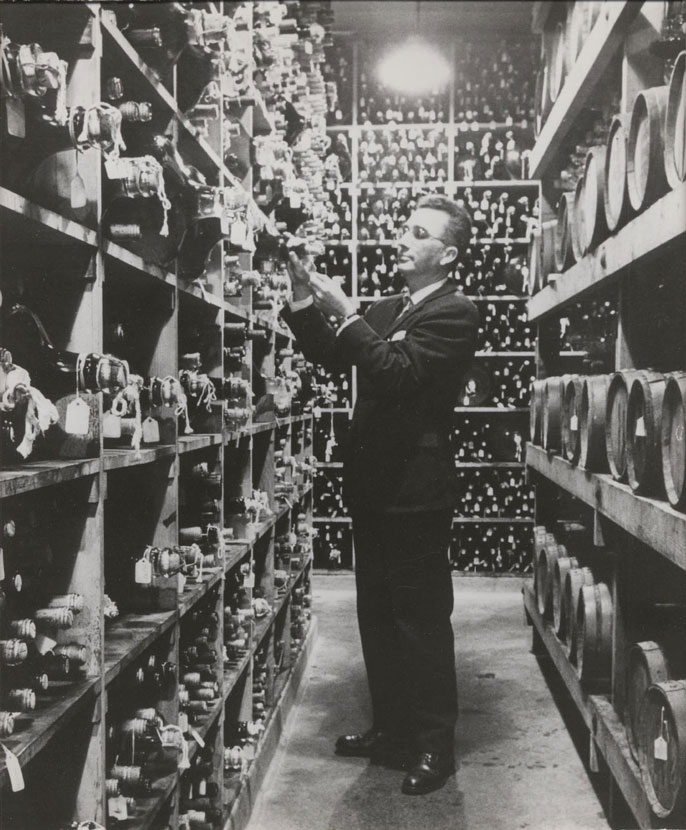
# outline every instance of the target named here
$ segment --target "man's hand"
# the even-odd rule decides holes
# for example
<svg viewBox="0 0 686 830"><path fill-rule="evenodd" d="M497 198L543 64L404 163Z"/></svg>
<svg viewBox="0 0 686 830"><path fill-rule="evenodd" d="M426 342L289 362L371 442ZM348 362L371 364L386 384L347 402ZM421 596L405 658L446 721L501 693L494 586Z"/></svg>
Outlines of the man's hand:
<svg viewBox="0 0 686 830"><path fill-rule="evenodd" d="M294 251L291 251L288 256L287 270L290 278L293 291L293 299L297 301L305 299L312 296L310 281L310 271L307 269L313 267L312 259L308 257L301 260Z"/></svg>
<svg viewBox="0 0 686 830"><path fill-rule="evenodd" d="M313 272L309 275L310 279L309 285L316 306L326 315L333 315L341 321L355 312L355 306L334 280L327 276Z"/></svg>

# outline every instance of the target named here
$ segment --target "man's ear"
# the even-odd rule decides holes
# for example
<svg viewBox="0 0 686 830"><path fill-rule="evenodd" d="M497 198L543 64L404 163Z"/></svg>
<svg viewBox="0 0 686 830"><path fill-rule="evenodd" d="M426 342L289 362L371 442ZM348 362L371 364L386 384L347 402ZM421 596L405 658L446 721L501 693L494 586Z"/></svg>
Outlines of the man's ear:
<svg viewBox="0 0 686 830"><path fill-rule="evenodd" d="M448 246L442 255L440 260L440 264L444 265L448 265L454 262L457 258L458 254L458 250L456 246Z"/></svg>

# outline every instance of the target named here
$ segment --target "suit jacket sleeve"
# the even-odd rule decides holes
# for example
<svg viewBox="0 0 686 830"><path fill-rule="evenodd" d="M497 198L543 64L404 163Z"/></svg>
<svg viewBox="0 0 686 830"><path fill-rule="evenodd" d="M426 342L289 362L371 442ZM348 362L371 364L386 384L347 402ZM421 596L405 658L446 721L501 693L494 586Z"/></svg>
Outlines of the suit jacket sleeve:
<svg viewBox="0 0 686 830"><path fill-rule="evenodd" d="M412 321L403 340L387 341L380 337L365 320L354 321L337 337L337 351L348 365L355 364L368 378L379 394L396 398L412 395L433 384L447 382L466 371L473 357L479 322L478 313L471 303L457 299L449 303L435 303L423 310L420 318Z"/></svg>
<svg viewBox="0 0 686 830"><path fill-rule="evenodd" d="M300 349L307 360L332 372L343 371L351 365L340 352L335 330L322 313L313 304L306 308L299 311L293 311L286 305L281 312L281 316L293 333Z"/></svg>

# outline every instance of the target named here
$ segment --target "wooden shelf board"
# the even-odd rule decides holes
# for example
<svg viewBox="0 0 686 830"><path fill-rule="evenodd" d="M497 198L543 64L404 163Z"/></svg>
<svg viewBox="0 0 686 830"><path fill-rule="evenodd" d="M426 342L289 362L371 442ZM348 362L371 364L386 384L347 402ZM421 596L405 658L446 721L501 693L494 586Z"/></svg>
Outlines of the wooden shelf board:
<svg viewBox="0 0 686 830"><path fill-rule="evenodd" d="M457 469L525 469L525 462L497 462L493 461L487 462L464 462L457 459L456 458L455 465Z"/></svg>
<svg viewBox="0 0 686 830"><path fill-rule="evenodd" d="M644 270L643 266L655 257L678 248L682 255L686 238L686 182L661 198L612 236L600 244L596 250L586 256L556 279L554 285L548 285L528 301L528 321L532 322L559 311L568 303L577 301L592 291L607 287L618 277ZM655 280L661 279L661 268L655 271Z"/></svg>
<svg viewBox="0 0 686 830"><path fill-rule="evenodd" d="M318 461L316 465L317 469L340 469L344 467L343 462L322 462Z"/></svg>
<svg viewBox="0 0 686 830"><path fill-rule="evenodd" d="M500 295L477 295L465 294L465 296L473 302L481 302L485 301L490 302L510 302L527 301L531 298L527 295L506 294Z"/></svg>
<svg viewBox="0 0 686 830"><path fill-rule="evenodd" d="M178 773L174 773L156 780L153 784L153 796L149 798L136 797L136 813L134 817L130 817L126 824L127 830L148 830L153 827L158 816L164 806L176 789L178 781Z"/></svg>
<svg viewBox="0 0 686 830"><path fill-rule="evenodd" d="M105 449L103 459L103 467L105 471L110 471L152 463L163 458L174 457L177 448L173 445L163 445L158 447L144 448L137 453L132 449Z"/></svg>
<svg viewBox="0 0 686 830"><path fill-rule="evenodd" d="M96 249L98 243L98 236L97 232L63 216L56 212L38 205L4 187L0 187L0 214L3 218L5 234L9 229L6 224L13 219L30 222L38 229L42 229L51 236L54 241L69 243L79 243Z"/></svg>
<svg viewBox="0 0 686 830"><path fill-rule="evenodd" d="M497 358L520 357L534 357L536 353L533 351L476 351L474 357L483 358L493 357Z"/></svg>
<svg viewBox="0 0 686 830"><path fill-rule="evenodd" d="M582 501L675 564L686 571L686 515L671 508L668 503L635 495L628 486L614 481L609 475L588 472L572 465L558 456L552 456L539 447L527 442L526 451L527 465Z"/></svg>
<svg viewBox="0 0 686 830"><path fill-rule="evenodd" d="M235 305L231 302L232 298L225 298L224 303L225 312L237 318L247 322L252 322L252 316L250 311L243 307Z"/></svg>
<svg viewBox="0 0 686 830"><path fill-rule="evenodd" d="M434 188L438 187L479 188L526 188L538 190L538 181L528 179L518 180L461 180L445 181L441 183L400 181L373 181L361 180L358 186L366 189L373 188L389 188L393 187L412 188L420 188L425 187Z"/></svg>
<svg viewBox="0 0 686 830"><path fill-rule="evenodd" d="M342 517L318 517L316 516L312 518L314 523L324 522L343 523L349 523L352 521L351 517L346 516Z"/></svg>
<svg viewBox="0 0 686 830"><path fill-rule="evenodd" d="M250 543L240 542L225 542L224 567L225 573L232 569L250 550L252 546Z"/></svg>
<svg viewBox="0 0 686 830"><path fill-rule="evenodd" d="M533 524L534 520L533 518L529 518L517 517L513 518L497 517L468 517L454 516L452 523L453 525L460 524Z"/></svg>
<svg viewBox="0 0 686 830"><path fill-rule="evenodd" d="M207 290L198 283L180 283L179 288L180 296L184 295L199 300L220 310L226 310L226 304L223 297L219 297Z"/></svg>
<svg viewBox="0 0 686 830"><path fill-rule="evenodd" d="M166 271L156 264L148 261L115 242L110 240L103 240L103 251L105 256L110 258L142 273L153 277L167 285L174 287L178 284L174 274Z"/></svg>
<svg viewBox="0 0 686 830"><path fill-rule="evenodd" d="M37 707L34 712L15 714L15 732L9 737L1 740L16 756L23 767L30 762L61 729L80 713L83 707L95 700L99 687L99 679L89 679L83 681L53 683L48 691L37 695ZM5 754L0 759L0 785L4 783L7 775Z"/></svg>
<svg viewBox="0 0 686 830"><path fill-rule="evenodd" d="M506 245L511 244L528 245L529 239L525 237L515 237L511 238L501 237L496 237L492 238L473 238L469 240L468 245L475 245L498 244ZM390 246L397 247L397 240L391 239L384 239L382 240L368 240L358 242L358 247L364 248Z"/></svg>
<svg viewBox="0 0 686 830"><path fill-rule="evenodd" d="M459 406L454 408L454 412L459 413L476 413L483 414L506 413L519 413L517 414L529 413L529 407L469 407Z"/></svg>
<svg viewBox="0 0 686 830"><path fill-rule="evenodd" d="M587 701L587 696L582 688L575 668L571 665L562 645L549 625L544 621L539 612L531 583L523 585L522 591L525 608L543 642L548 653L586 725L590 730L592 723L591 713Z"/></svg>
<svg viewBox="0 0 686 830"><path fill-rule="evenodd" d="M99 458L75 460L28 461L20 466L3 468L0 474L0 499L20 494L99 473L101 463Z"/></svg>
<svg viewBox="0 0 686 830"><path fill-rule="evenodd" d="M211 446L217 446L223 444L223 436L219 433L210 434L205 434L183 435L178 438L178 450L179 454L183 454L205 448Z"/></svg>
<svg viewBox="0 0 686 830"><path fill-rule="evenodd" d="M103 671L106 685L110 683L140 656L146 648L172 627L178 621L178 610L164 611L143 615L127 614L106 628Z"/></svg>
<svg viewBox="0 0 686 830"><path fill-rule="evenodd" d="M186 584L183 594L179 598L179 617L181 618L189 611L216 585L222 580L222 569L218 568L215 572L204 575L201 583Z"/></svg>
<svg viewBox="0 0 686 830"><path fill-rule="evenodd" d="M576 123L579 115L588 102L597 84L601 79L608 65L621 46L625 34L644 3L631 0L618 0L605 5L586 41L555 102L531 152L529 167L530 177L534 179L542 178L553 161L560 152L570 130Z"/></svg>
<svg viewBox="0 0 686 830"><path fill-rule="evenodd" d="M191 727L200 737L204 742L208 733L216 722L224 706L224 698L220 695L215 701L203 723L194 725ZM201 745L192 737L189 741L189 761L192 762Z"/></svg>
<svg viewBox="0 0 686 830"><path fill-rule="evenodd" d="M640 772L637 765L631 756L624 727L612 705L606 697L586 694L582 688L574 668L569 661L562 645L550 626L540 615L531 581L522 588L526 611L538 633L551 660L589 730L593 733L596 743L640 828L652 828L651 809L642 784Z"/></svg>
<svg viewBox="0 0 686 830"><path fill-rule="evenodd" d="M647 829L657 826L660 822L654 817L642 783L640 770L631 755L624 727L610 702L605 697L590 695L588 700L595 724L595 742L609 767L613 777L640 827Z"/></svg>
<svg viewBox="0 0 686 830"><path fill-rule="evenodd" d="M224 667L224 674L222 690L223 694L223 700L226 701L235 688L241 677L252 661L252 651L248 648L245 654L240 660L237 665L229 668Z"/></svg>
<svg viewBox="0 0 686 830"><path fill-rule="evenodd" d="M277 427L277 420L273 419L265 422L255 422L247 427L246 432L251 435L257 434L270 431ZM278 419L284 423L286 423L288 418Z"/></svg>

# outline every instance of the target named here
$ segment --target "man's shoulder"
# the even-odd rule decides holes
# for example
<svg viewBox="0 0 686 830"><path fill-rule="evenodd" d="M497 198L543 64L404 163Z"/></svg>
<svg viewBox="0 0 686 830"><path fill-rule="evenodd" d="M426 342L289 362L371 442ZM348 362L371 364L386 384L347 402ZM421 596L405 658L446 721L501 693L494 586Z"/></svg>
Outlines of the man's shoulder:
<svg viewBox="0 0 686 830"><path fill-rule="evenodd" d="M472 300L464 294L462 290L455 283L448 283L443 291L438 292L433 299L434 303L438 304L445 308L453 309L463 315L466 314L474 317L478 319L479 315L478 309Z"/></svg>

